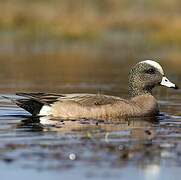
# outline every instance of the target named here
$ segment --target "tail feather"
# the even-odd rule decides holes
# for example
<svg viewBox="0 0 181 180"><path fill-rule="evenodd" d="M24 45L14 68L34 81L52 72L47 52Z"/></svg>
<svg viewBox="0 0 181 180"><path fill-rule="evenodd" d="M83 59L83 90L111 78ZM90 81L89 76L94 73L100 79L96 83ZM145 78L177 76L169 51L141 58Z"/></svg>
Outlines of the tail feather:
<svg viewBox="0 0 181 180"><path fill-rule="evenodd" d="M2 97L10 100L18 106L22 108L30 113L34 116L38 115L44 104L34 99L15 99L4 96Z"/></svg>
<svg viewBox="0 0 181 180"><path fill-rule="evenodd" d="M15 100L15 103L20 107L24 109L30 113L34 116L38 115L40 111L44 104L33 99L17 99L19 100Z"/></svg>

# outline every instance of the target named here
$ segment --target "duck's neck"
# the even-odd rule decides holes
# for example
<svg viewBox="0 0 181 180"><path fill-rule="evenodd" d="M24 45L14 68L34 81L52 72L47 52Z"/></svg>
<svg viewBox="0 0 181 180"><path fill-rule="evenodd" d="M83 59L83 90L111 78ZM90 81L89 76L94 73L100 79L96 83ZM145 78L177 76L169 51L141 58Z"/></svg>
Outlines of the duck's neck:
<svg viewBox="0 0 181 180"><path fill-rule="evenodd" d="M148 95L152 95L152 91L153 87L142 88L137 86L135 86L131 84L130 84L128 88L128 93L130 98L137 97L135 96Z"/></svg>

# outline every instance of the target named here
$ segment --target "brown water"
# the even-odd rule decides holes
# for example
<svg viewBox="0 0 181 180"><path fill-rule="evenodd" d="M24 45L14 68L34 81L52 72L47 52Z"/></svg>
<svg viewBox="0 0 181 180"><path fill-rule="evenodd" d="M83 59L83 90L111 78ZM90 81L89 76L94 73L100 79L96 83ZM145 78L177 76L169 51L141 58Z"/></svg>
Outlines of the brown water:
<svg viewBox="0 0 181 180"><path fill-rule="evenodd" d="M167 180L180 178L181 160L181 90L171 90L158 88L153 92L160 102L161 115L153 119L146 118L125 120L121 120L118 122L108 122L88 120L66 121L62 122L58 121L54 124L45 125L41 124L39 119L33 119L24 111L6 99L0 97L0 178L3 179L49 179L72 179L76 177L78 179L124 179ZM122 48L115 44L110 45L93 44L88 46L81 43L75 46L71 43L64 46L57 44L57 42L50 43L34 42L33 44L25 42L19 44L13 41L6 44L1 44L0 53L0 89L1 95L5 95L10 97L14 97L14 93L22 91L29 92L48 92L69 93L73 92L100 93L127 97L127 75L131 66L137 62L149 51L149 58L159 53L158 57L162 56L157 48L148 51L149 48L142 53L138 48L127 47L127 51L123 51ZM181 86L180 79L181 79L180 62L158 59L163 65L167 75L174 82Z"/></svg>

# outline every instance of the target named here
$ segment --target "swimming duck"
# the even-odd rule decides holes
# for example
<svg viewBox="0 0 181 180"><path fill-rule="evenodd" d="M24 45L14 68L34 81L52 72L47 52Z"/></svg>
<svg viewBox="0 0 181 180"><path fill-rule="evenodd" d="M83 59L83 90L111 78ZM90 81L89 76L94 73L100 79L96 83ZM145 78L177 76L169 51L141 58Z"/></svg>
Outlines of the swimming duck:
<svg viewBox="0 0 181 180"><path fill-rule="evenodd" d="M49 116L64 119L79 119L81 118L92 119L113 120L118 118L127 117L137 117L154 116L158 114L159 110L157 100L153 97L152 92L153 88L160 85L165 86L170 88L179 89L176 85L169 81L165 75L163 69L160 64L154 61L150 60L146 60L138 63L132 67L129 73L129 80L128 87L129 99L123 99L119 97L100 94L64 94L42 93L17 93L18 96L22 96L24 98L13 100L18 106L24 109L32 114L32 116Z"/></svg>

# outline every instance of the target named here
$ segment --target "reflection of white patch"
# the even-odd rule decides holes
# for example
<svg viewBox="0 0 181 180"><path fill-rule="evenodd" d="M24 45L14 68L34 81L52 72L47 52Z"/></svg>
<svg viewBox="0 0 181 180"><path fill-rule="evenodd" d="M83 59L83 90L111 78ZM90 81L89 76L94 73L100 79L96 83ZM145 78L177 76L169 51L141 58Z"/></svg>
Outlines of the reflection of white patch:
<svg viewBox="0 0 181 180"><path fill-rule="evenodd" d="M167 87L171 88L175 88L177 86L175 84L171 82L164 76L162 79L162 80L160 84Z"/></svg>
<svg viewBox="0 0 181 180"><path fill-rule="evenodd" d="M50 115L51 107L47 105L44 105L41 109L39 113L39 116L46 116Z"/></svg>
<svg viewBox="0 0 181 180"><path fill-rule="evenodd" d="M159 179L160 175L160 166L156 164L151 164L147 166L146 166L144 170L145 179L148 180Z"/></svg>
<svg viewBox="0 0 181 180"><path fill-rule="evenodd" d="M163 75L164 75L164 73L163 69L160 64L154 61L150 60L146 60L144 61L139 62L142 63L146 63L156 68L156 70L157 68L159 72Z"/></svg>

